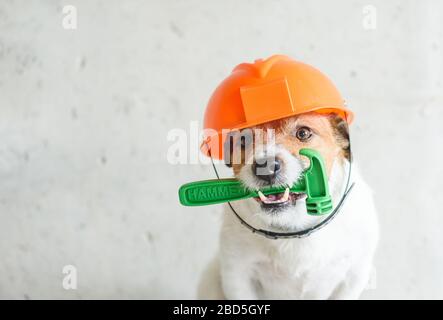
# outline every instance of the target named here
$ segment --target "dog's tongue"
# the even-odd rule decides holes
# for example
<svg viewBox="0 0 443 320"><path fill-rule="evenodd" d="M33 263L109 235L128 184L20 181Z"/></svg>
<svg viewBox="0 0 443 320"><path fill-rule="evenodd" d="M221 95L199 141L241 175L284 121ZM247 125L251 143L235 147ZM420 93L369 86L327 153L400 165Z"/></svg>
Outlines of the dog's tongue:
<svg viewBox="0 0 443 320"><path fill-rule="evenodd" d="M274 201L278 200L283 197L284 193L280 193L278 194L273 194L267 195L267 198L272 201Z"/></svg>

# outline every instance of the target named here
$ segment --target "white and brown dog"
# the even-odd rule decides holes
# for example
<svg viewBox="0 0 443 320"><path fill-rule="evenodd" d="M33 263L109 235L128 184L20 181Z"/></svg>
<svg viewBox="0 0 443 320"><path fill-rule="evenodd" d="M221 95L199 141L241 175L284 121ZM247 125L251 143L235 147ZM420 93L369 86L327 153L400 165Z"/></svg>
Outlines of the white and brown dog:
<svg viewBox="0 0 443 320"><path fill-rule="evenodd" d="M335 219L325 227L305 238L272 240L253 233L239 223L230 208L226 205L220 240L219 253L205 270L197 293L200 299L357 299L368 284L378 237L378 225L371 190L363 180L353 162L351 180L355 186ZM310 148L319 151L324 158L329 179L329 186L334 205L339 202L345 190L350 166L349 134L345 120L334 114L322 114L311 112L264 124L255 128L274 130L274 143L264 143L257 139L245 144L246 139L240 139L233 147L243 149L240 163L232 165L234 175L247 187L254 190L270 186L292 186L299 178L305 168L309 166L309 160L299 156L300 148ZM278 195L238 201L231 203L237 213L256 228L280 232L300 231L315 226L327 217L307 215L302 194L287 193ZM267 163L265 171L258 174L259 169L263 169L261 163Z"/></svg>

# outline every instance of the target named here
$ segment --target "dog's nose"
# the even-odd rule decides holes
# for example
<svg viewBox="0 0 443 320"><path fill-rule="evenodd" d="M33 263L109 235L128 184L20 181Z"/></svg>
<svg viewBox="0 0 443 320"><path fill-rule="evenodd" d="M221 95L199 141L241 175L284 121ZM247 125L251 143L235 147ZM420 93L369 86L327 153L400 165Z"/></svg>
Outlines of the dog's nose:
<svg viewBox="0 0 443 320"><path fill-rule="evenodd" d="M277 175L281 170L282 165L280 164L282 163L280 159L273 157L265 158L255 160L252 166L253 174L257 176L258 178L267 182L272 183L275 179Z"/></svg>

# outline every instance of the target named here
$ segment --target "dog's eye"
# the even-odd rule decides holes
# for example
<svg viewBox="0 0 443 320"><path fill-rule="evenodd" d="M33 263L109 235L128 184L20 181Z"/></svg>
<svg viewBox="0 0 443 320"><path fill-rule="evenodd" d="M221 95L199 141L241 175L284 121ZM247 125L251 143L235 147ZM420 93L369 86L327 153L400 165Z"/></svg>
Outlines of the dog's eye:
<svg viewBox="0 0 443 320"><path fill-rule="evenodd" d="M246 138L244 137L242 137L239 142L239 143L241 147L241 148L245 148L247 143L246 140Z"/></svg>
<svg viewBox="0 0 443 320"><path fill-rule="evenodd" d="M301 141L306 141L312 136L312 132L310 128L306 127L302 127L298 129L297 128L296 134L296 138L300 140Z"/></svg>
<svg viewBox="0 0 443 320"><path fill-rule="evenodd" d="M244 150L245 149L249 147L252 142L252 138L248 136L241 136L237 141L237 146Z"/></svg>

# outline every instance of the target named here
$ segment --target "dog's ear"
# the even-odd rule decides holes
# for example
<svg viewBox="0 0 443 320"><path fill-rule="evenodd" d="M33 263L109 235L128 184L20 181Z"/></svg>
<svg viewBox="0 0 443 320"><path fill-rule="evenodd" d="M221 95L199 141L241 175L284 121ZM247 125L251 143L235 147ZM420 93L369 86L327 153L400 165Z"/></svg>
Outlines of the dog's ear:
<svg viewBox="0 0 443 320"><path fill-rule="evenodd" d="M333 129L336 140L340 147L342 148L344 157L349 160L350 160L350 144L348 124L346 122L343 118L336 114L331 114L330 117L330 122Z"/></svg>

